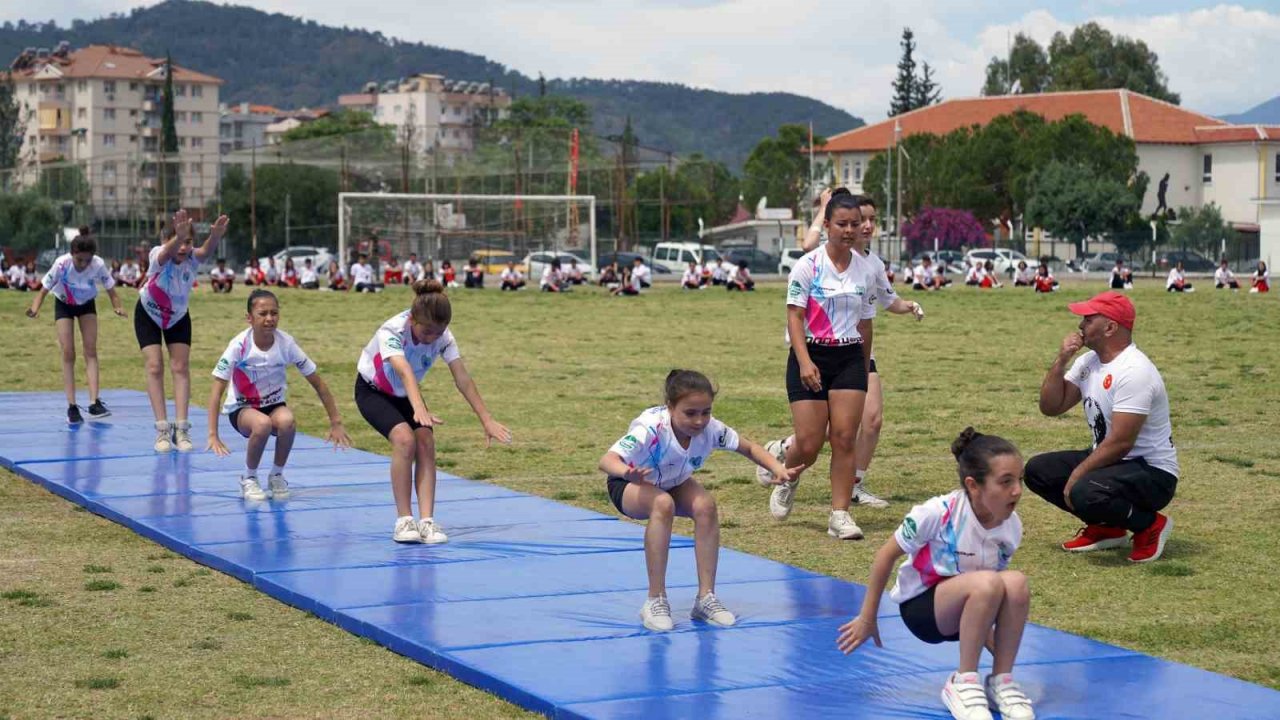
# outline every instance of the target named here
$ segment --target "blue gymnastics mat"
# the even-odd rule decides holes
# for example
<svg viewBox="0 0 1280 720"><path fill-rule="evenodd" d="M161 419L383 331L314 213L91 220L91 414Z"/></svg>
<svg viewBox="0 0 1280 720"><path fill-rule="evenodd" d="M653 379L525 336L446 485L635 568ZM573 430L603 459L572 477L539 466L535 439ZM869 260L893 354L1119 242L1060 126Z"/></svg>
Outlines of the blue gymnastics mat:
<svg viewBox="0 0 1280 720"><path fill-rule="evenodd" d="M940 687L957 662L955 645L929 646L910 637L891 602L882 604L882 648L867 647L846 658L833 645L838 626L858 611L865 587L727 549L721 551L717 592L741 619L734 628L717 629L687 620L696 589L692 542L674 537L668 576L677 629L664 635L644 630L636 614L646 595L642 527L611 517L440 472L437 515L451 536L445 545L397 545L389 539L395 514L389 489L387 457L356 450L336 454L316 438L300 436L289 464L290 499L248 504L236 492L243 440L230 430L221 433L234 455L221 459L206 453L155 455L146 395L129 390L103 394L115 414L103 422L67 428L63 398L58 393L0 393L0 465L192 559L239 578L271 596L529 709L557 718L920 718L949 718L939 699ZM1280 691L1035 625L1027 627L1016 673L1042 718L1280 718ZM193 418L193 438L205 438L204 412Z"/></svg>

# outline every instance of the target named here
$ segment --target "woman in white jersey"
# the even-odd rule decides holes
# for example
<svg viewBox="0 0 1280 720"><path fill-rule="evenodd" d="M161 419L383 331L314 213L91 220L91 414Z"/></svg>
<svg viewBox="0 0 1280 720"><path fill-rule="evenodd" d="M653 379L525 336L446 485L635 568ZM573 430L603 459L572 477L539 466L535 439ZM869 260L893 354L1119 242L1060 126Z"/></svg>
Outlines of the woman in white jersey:
<svg viewBox="0 0 1280 720"><path fill-rule="evenodd" d="M96 311L97 284L101 284L108 294L115 314L121 317L127 317L119 297L114 288L115 283L103 260L96 255L96 243L89 235L81 235L71 242L71 252L57 258L42 280L42 286L27 312L27 317L36 318L46 295L52 293L55 297L55 325L61 350L64 388L68 402L68 423L74 425L84 421L76 402L75 379L75 325L79 323L86 366L90 403L88 410L91 419L102 419L111 414L99 396L99 362L97 352L98 325Z"/></svg>
<svg viewBox="0 0 1280 720"><path fill-rule="evenodd" d="M245 499L259 501L271 497L277 500L285 499L290 492L283 472L294 441L296 426L293 413L286 405L287 369L291 364L306 378L318 395L330 420L330 429L325 439L342 448L350 447L350 442L330 390L319 375L316 365L301 349L290 335L279 329L279 302L273 292L257 288L248 296L246 320L250 326L232 338L214 370L208 413L208 448L220 456L228 456L229 450L219 437L218 422L219 404L234 430L247 439L245 469L240 478L240 492ZM273 465L265 492L257 477L258 467L268 439L276 436Z"/></svg>
<svg viewBox="0 0 1280 720"><path fill-rule="evenodd" d="M890 596L898 604L902 620L913 635L926 643L959 642L959 664L943 686L941 698L956 720L992 720L989 707L997 709L1005 720L1034 720L1032 704L1011 675L1029 613L1030 593L1025 574L1007 567L1022 538L1022 524L1015 510L1022 492L1023 459L1015 446L1002 438L980 434L969 427L951 445L962 487L914 507L894 534L875 555L860 614L840 628L836 646L847 655L869 640L882 647L877 621L880 600L895 562L906 554ZM994 654L992 671L982 683L977 668L984 643Z"/></svg>
<svg viewBox="0 0 1280 720"><path fill-rule="evenodd" d="M693 518L698 588L691 618L723 627L734 625L737 618L723 606L714 594L719 544L718 510L713 496L692 476L715 450L735 451L787 481L799 472L799 468L788 469L763 450L711 415L716 390L704 374L690 370L672 370L664 381L664 405L650 408L632 421L627 432L600 458L599 469L606 474L608 495L619 512L632 519L648 521L645 533L645 554L648 577L648 597L640 612L644 627L661 633L673 628L665 581L673 518L677 516Z"/></svg>
<svg viewBox="0 0 1280 720"><path fill-rule="evenodd" d="M447 329L452 317L450 302L440 281L428 278L412 285L415 295L411 308L383 322L361 353L355 385L355 402L365 420L392 443L391 483L397 511L393 534L395 542L443 543L448 537L434 520L436 472L434 426L444 422L428 410L418 385L438 357L449 366L455 385L482 423L487 441L511 442L511 431L492 418L463 362L452 333ZM412 512L412 496L416 486L421 521L415 521Z"/></svg>
<svg viewBox="0 0 1280 720"><path fill-rule="evenodd" d="M192 337L192 325L188 310L190 294L195 283L200 262L212 256L227 228L228 218L223 214L212 224L209 235L200 247L195 247L192 223L184 209L174 215L172 225L173 235L150 251L147 273L134 314L134 330L144 359L148 395L153 413L157 435L153 446L156 452L180 451L187 452L193 448L188 417L190 390L189 362ZM174 387L175 423L168 421L164 385L164 355L161 342L168 348Z"/></svg>

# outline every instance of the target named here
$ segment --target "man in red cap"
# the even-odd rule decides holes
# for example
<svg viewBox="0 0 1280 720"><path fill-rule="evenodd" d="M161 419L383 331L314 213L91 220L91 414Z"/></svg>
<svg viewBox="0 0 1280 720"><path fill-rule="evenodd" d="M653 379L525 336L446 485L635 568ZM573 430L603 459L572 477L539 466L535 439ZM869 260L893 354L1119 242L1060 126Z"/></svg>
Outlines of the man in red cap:
<svg viewBox="0 0 1280 720"><path fill-rule="evenodd" d="M1087 525L1061 547L1070 552L1085 552L1123 546L1129 542L1128 533L1133 532L1129 561L1146 563L1160 557L1173 526L1172 520L1160 512L1174 497L1179 471L1170 422L1168 398L1159 370L1131 340L1136 312L1128 296L1110 291L1068 306L1071 312L1082 317L1078 329L1063 340L1057 357L1043 380L1038 400L1041 413L1057 417L1083 401L1085 417L1093 433L1093 450L1052 452L1032 457L1025 469L1025 485L1037 494L1084 521ZM1083 345L1091 351L1070 362Z"/></svg>

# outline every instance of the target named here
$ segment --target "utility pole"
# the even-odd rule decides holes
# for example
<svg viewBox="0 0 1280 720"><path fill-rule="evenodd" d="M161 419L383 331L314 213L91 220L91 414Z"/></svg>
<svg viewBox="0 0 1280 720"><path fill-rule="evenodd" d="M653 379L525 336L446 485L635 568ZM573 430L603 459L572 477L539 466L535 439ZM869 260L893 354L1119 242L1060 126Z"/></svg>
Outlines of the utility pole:
<svg viewBox="0 0 1280 720"><path fill-rule="evenodd" d="M901 154L903 151L901 144L901 126L899 121L895 120L894 134L895 136L895 149L898 155L896 204L895 231L899 241L900 252L902 251L903 239L901 230L902 226L902 159Z"/></svg>
<svg viewBox="0 0 1280 720"><path fill-rule="evenodd" d="M285 224L285 239L286 249L291 247L290 239L291 237L290 221L291 207L291 193L286 192L285 203L285 216L284 220Z"/></svg>
<svg viewBox="0 0 1280 720"><path fill-rule="evenodd" d="M251 150L250 196L251 241L251 246L252 254L256 257L258 241L256 218L256 145L254 145Z"/></svg>

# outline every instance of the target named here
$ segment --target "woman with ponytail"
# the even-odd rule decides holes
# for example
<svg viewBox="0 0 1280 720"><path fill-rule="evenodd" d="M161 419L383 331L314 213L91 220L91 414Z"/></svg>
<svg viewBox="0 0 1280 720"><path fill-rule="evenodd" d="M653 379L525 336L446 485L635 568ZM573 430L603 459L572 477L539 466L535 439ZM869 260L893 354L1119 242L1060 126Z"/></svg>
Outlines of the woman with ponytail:
<svg viewBox="0 0 1280 720"><path fill-rule="evenodd" d="M840 628L836 645L847 655L869 639L882 646L877 625L878 605L895 561L906 554L890 596L899 606L901 618L909 631L926 643L959 642L959 663L942 688L941 699L957 720L993 720L989 707L997 709L1005 720L1035 720L1031 703L1011 674L1029 612L1030 595L1026 576L1007 567L1022 537L1022 526L1015 509L1022 492L1023 461L1019 450L1006 439L982 434L968 426L952 444L961 487L914 507L894 534L876 554L860 614ZM979 656L985 643L994 655L992 672L982 684L978 672Z"/></svg>
<svg viewBox="0 0 1280 720"><path fill-rule="evenodd" d="M392 443L391 481L397 512L393 535L395 542L444 543L448 538L434 518L436 471L434 427L444 422L428 409L418 385L439 356L448 366L456 386L481 421L488 443L494 440L510 444L511 432L492 418L462 360L456 341L448 328L451 318L451 305L441 282L433 278L415 281L413 306L383 323L361 353L355 385L355 402L365 420ZM417 490L420 520L413 519L412 495Z"/></svg>

